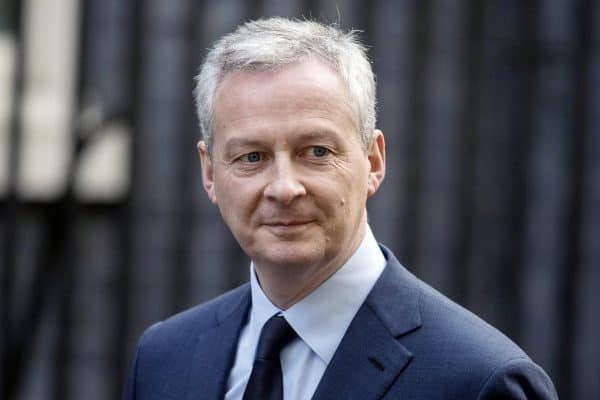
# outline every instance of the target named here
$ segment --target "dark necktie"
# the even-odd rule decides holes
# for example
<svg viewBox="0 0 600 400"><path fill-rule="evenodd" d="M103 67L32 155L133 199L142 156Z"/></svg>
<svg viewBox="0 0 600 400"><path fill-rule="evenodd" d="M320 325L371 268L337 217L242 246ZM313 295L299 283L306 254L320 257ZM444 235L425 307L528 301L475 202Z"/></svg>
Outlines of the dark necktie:
<svg viewBox="0 0 600 400"><path fill-rule="evenodd" d="M283 393L282 374L280 360L280 352L296 335L294 331L285 319L280 316L273 316L264 325L261 332L251 375L244 393L243 400L279 400L283 399Z"/></svg>

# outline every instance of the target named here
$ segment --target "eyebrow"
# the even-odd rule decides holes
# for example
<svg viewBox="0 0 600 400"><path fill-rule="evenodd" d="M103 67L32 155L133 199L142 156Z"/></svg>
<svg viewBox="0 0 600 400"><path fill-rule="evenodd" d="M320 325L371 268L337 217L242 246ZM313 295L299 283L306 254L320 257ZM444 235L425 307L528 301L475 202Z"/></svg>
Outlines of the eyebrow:
<svg viewBox="0 0 600 400"><path fill-rule="evenodd" d="M242 138L244 137L241 138L232 138L226 142L224 148L226 152L236 147L255 146L265 145L263 140L256 139Z"/></svg>
<svg viewBox="0 0 600 400"><path fill-rule="evenodd" d="M302 142L321 141L333 146L337 147L341 145L342 140L339 134L332 130L325 128L323 128L299 133L293 140L302 143Z"/></svg>
<svg viewBox="0 0 600 400"><path fill-rule="evenodd" d="M234 153L236 149L247 147L262 147L266 144L264 140L257 139L253 139L241 137L237 137L229 139L224 145L223 148L223 153L226 157L230 157Z"/></svg>
<svg viewBox="0 0 600 400"><path fill-rule="evenodd" d="M265 140L259 139L250 138L242 137L235 137L230 139L225 143L224 148L225 152L229 151L234 148L239 147L244 147L265 146ZM310 139L331 138L335 138L336 134L332 132L327 129L318 129L299 133L293 137L293 140L305 140Z"/></svg>

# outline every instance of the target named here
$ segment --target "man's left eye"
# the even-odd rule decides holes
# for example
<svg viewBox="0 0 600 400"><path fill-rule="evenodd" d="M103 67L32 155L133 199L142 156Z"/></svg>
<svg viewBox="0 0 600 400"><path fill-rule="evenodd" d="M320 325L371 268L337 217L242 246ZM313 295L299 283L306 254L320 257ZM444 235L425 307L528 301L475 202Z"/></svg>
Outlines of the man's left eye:
<svg viewBox="0 0 600 400"><path fill-rule="evenodd" d="M260 152L255 151L244 155L242 158L245 162L252 163L256 163L260 161L261 161L262 157Z"/></svg>
<svg viewBox="0 0 600 400"><path fill-rule="evenodd" d="M310 150L311 155L318 158L326 156L328 153L329 155L329 151L327 148L320 146L313 146Z"/></svg>

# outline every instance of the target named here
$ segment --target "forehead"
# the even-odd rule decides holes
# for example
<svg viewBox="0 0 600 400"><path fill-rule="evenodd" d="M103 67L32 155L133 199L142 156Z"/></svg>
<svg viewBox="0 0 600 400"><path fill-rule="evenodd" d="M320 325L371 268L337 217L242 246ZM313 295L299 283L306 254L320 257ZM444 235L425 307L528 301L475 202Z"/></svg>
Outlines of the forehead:
<svg viewBox="0 0 600 400"><path fill-rule="evenodd" d="M355 113L350 102L347 88L335 70L323 62L316 60L308 60L271 70L235 71L225 76L216 93L214 119L216 133L233 125L243 124L249 120L256 122L270 123L310 116L317 118L327 119L331 122L345 123L349 122L357 128Z"/></svg>

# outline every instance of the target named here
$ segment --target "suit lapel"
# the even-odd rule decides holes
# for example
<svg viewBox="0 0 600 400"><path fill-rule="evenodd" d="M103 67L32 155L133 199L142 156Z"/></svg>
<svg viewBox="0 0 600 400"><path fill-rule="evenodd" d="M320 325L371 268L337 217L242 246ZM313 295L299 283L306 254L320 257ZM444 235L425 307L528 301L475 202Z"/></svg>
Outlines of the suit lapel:
<svg viewBox="0 0 600 400"><path fill-rule="evenodd" d="M221 308L216 316L217 322L215 327L200 334L196 342L185 399L189 400L206 399L220 399L224 398L227 379L234 359L239 335L248 314L250 303L249 285L238 301Z"/></svg>
<svg viewBox="0 0 600 400"><path fill-rule="evenodd" d="M357 313L324 374L312 399L323 400L335 398L369 400L381 398L412 359L412 354L397 339L419 328L421 323L418 307L418 295L410 274L398 262L388 249L383 249L388 261L387 266L366 300Z"/></svg>

